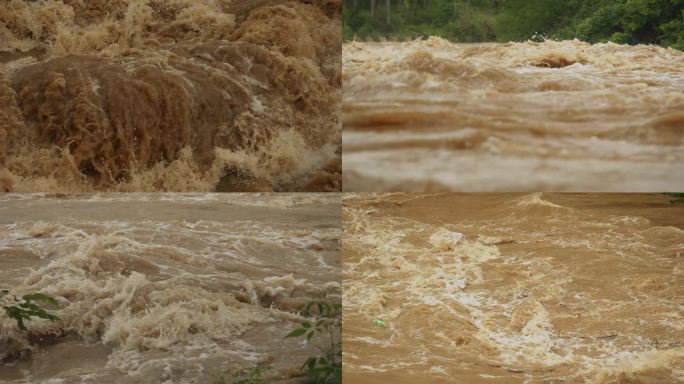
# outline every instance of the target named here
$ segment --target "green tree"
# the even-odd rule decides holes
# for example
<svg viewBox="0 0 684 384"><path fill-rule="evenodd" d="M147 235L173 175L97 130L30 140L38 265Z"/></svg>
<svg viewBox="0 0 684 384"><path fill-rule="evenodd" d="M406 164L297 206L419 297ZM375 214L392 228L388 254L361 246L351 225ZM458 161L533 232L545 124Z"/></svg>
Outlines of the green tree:
<svg viewBox="0 0 684 384"><path fill-rule="evenodd" d="M631 44L655 44L684 49L684 0L386 0L382 6L375 0L345 0L343 37L347 40L356 39L376 39L380 38L403 39L434 35L461 42L510 41L522 41L532 39L538 36L555 39L570 39L577 38L594 43L610 41ZM378 17L379 8L384 8L385 17Z"/></svg>

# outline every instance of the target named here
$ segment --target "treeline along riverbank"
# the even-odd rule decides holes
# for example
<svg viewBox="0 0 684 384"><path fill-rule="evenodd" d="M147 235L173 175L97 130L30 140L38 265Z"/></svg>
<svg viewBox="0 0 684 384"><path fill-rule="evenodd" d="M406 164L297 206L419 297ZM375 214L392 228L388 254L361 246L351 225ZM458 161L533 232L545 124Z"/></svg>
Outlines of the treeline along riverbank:
<svg viewBox="0 0 684 384"><path fill-rule="evenodd" d="M344 38L348 41L353 39L368 40L384 39L403 40L427 36L439 36L456 42L519 41L548 38L555 39L578 39L594 43L611 41L626 44L653 44L680 49L684 49L684 0L344 0Z"/></svg>

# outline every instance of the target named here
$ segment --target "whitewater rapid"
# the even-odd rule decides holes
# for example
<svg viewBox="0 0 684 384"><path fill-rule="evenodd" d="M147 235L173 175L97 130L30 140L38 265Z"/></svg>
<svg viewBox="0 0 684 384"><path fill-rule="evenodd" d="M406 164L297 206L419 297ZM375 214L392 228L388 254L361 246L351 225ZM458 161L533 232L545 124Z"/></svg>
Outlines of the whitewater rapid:
<svg viewBox="0 0 684 384"><path fill-rule="evenodd" d="M684 206L669 204L666 195L613 194L536 194L369 194L345 196L343 203L343 329L345 380L369 383L534 383L557 382L580 383L681 383L684 379L684 316L681 300L684 295L684 221ZM384 321L384 327L373 323L376 319Z"/></svg>
<svg viewBox="0 0 684 384"><path fill-rule="evenodd" d="M60 196L45 194L0 195L0 287L17 296L38 291L55 296L59 305L47 307L61 319L55 322L34 319L27 323L28 332L21 332L14 321L3 316L0 320L0 383L129 383L152 382L195 383L214 382L228 370L253 367L261 362L273 366L272 377L278 381L302 376L300 366L306 359L319 353L315 346L283 337L304 320L298 311L303 304L326 293L332 303L340 302L340 194L112 194Z"/></svg>
<svg viewBox="0 0 684 384"><path fill-rule="evenodd" d="M647 45L591 44L575 40L494 44L455 44L432 36L427 40L399 43L372 43L354 42L343 45L343 144L344 148L343 181L345 191L464 191L469 192L506 191L676 191L684 188L684 52Z"/></svg>
<svg viewBox="0 0 684 384"><path fill-rule="evenodd" d="M221 191L327 191L340 189L340 3L336 1L222 1L207 0L37 1L9 0L0 7L0 190L18 192L150 191L194 192Z"/></svg>

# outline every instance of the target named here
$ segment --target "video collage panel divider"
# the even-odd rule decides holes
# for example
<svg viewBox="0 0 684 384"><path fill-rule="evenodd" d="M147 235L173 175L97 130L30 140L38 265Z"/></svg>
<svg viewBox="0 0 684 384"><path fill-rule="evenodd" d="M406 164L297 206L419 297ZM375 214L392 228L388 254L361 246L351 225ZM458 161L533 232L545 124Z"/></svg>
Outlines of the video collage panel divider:
<svg viewBox="0 0 684 384"><path fill-rule="evenodd" d="M673 0L596 1L439 0L0 0L0 384L129 384L550 383L684 383L684 95L684 3Z"/></svg>

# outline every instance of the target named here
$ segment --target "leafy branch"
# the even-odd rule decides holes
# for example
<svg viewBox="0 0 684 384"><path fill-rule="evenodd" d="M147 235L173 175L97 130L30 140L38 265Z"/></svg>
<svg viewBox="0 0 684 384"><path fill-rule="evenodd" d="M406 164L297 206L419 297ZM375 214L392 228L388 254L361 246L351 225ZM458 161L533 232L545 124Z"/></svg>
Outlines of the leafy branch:
<svg viewBox="0 0 684 384"><path fill-rule="evenodd" d="M38 292L36 293L26 294L20 299L13 295L9 303L1 305L7 317L15 320L19 329L23 331L28 331L24 321L29 321L34 317L54 321L59 320L59 317L48 312L44 309L34 302L44 302L57 305L57 301L51 296L43 293ZM6 290L2 290L1 293L6 295L10 291Z"/></svg>
<svg viewBox="0 0 684 384"><path fill-rule="evenodd" d="M322 299L309 302L303 307L301 314L307 317L313 317L313 320L302 321L299 326L285 336L286 338L305 337L308 344L317 335L323 335L327 341L325 347L318 346L323 355L308 358L301 367L314 383L328 384L341 383L342 365L341 326L341 314L342 308L341 304L331 304L325 295Z"/></svg>

